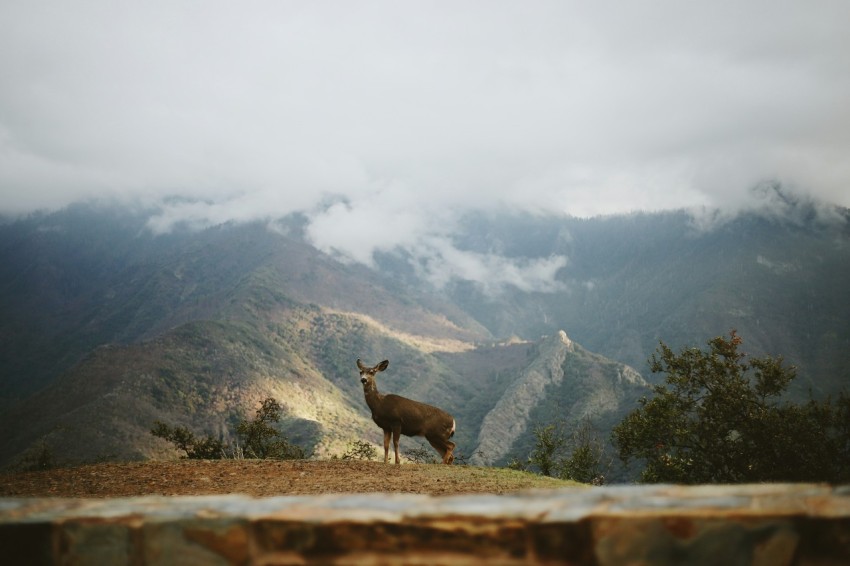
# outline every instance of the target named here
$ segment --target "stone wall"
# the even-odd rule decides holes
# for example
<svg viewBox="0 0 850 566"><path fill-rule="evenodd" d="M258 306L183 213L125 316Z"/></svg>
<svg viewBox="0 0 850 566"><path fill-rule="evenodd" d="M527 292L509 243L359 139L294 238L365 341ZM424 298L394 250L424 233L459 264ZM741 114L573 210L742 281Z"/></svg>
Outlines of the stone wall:
<svg viewBox="0 0 850 566"><path fill-rule="evenodd" d="M307 496L253 498L242 496L176 497L146 497L118 499L0 499L0 560L4 564L322 564L345 563L392 564L542 564L622 565L627 564L750 565L850 565L850 487L803 485L752 485L748 486L629 486L534 492L512 495L438 497L388 494Z"/></svg>

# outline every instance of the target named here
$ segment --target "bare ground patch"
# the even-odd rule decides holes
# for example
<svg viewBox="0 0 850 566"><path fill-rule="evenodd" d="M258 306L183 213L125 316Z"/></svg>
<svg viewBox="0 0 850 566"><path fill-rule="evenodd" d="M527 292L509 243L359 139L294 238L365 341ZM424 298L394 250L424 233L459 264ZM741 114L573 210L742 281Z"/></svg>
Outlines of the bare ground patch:
<svg viewBox="0 0 850 566"><path fill-rule="evenodd" d="M368 461L330 460L325 461L217 460L212 461L181 460L120 463L106 463L48 470L0 475L0 497L120 497L150 495L189 495L244 494L256 497L305 494L389 492L441 495L484 493L498 494L537 488L569 488L581 485L547 477L499 468L429 464L407 464L399 466Z"/></svg>

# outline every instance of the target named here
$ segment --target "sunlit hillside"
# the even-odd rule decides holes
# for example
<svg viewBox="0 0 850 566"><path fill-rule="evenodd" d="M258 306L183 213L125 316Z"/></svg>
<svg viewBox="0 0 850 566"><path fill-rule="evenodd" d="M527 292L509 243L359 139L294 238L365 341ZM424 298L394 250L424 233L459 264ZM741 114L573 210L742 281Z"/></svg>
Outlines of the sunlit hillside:
<svg viewBox="0 0 850 566"><path fill-rule="evenodd" d="M850 305L850 234L846 211L837 209L829 222L801 208L793 218L753 213L707 225L682 212L585 219L525 216L471 216L456 246L482 255L493 249L518 264L555 256L567 258L548 288L491 287L456 277L439 284L420 273L402 251L381 254L372 266L341 261L310 246L298 216L267 223L228 224L201 230L179 229L159 236L146 228L146 213L79 205L54 214L37 215L0 225L0 400L0 465L12 465L26 454L47 446L61 462L177 457L173 447L148 433L156 419L231 441L237 421L251 416L264 397L278 398L286 411L282 431L320 458L340 454L353 439L380 444L382 433L370 420L354 362L390 359L390 368L379 377L379 388L441 406L456 416L458 452L473 462L502 464L526 456L533 443L533 426L559 419L571 427L588 418L602 440L657 377L647 372L646 360L661 340L674 347L699 345L736 327L750 353L782 355L800 371L793 395L835 393L850 383Z"/></svg>

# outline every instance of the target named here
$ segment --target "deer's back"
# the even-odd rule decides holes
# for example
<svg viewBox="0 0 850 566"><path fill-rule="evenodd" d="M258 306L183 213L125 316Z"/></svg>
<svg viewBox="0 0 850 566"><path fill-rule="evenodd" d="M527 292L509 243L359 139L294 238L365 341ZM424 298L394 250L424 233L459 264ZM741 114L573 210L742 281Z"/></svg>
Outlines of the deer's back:
<svg viewBox="0 0 850 566"><path fill-rule="evenodd" d="M402 434L409 436L424 435L427 429L451 428L453 421L453 417L445 411L436 407L393 394L389 394L384 396L380 407L373 411L373 419L381 428L388 430L400 424Z"/></svg>

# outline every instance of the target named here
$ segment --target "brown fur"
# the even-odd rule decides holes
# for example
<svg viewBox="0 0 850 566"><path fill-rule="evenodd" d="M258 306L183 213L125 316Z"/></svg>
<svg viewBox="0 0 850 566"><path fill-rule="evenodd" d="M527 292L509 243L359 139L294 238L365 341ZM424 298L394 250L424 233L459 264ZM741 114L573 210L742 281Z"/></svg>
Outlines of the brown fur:
<svg viewBox="0 0 850 566"><path fill-rule="evenodd" d="M449 440L455 433L455 420L450 414L436 407L393 394L384 395L378 392L375 377L377 373L386 369L389 363L386 359L372 368L366 367L358 358L357 365L359 370L367 404L371 410L373 420L384 432L385 463L387 464L390 436L392 436L396 464L400 463L398 450L399 438L401 434L408 436L424 436L435 450L441 455L444 464L451 464L454 459L453 452L456 444Z"/></svg>

